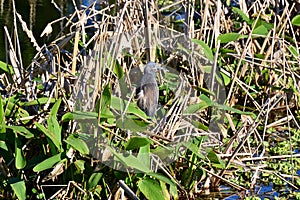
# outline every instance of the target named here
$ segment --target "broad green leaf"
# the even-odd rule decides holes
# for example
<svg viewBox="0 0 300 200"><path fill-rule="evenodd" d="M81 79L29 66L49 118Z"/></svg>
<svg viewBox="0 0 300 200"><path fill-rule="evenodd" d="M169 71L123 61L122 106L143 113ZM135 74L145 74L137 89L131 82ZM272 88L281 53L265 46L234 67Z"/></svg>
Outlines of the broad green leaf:
<svg viewBox="0 0 300 200"><path fill-rule="evenodd" d="M188 54L192 53L190 52L192 51L188 49L183 46L182 44L178 43L177 44L177 49L182 51Z"/></svg>
<svg viewBox="0 0 300 200"><path fill-rule="evenodd" d="M40 163L36 165L33 169L34 172L38 172L51 168L62 159L62 154L60 153L58 154L46 159Z"/></svg>
<svg viewBox="0 0 300 200"><path fill-rule="evenodd" d="M85 161L83 160L76 160L74 163L77 169L81 171L82 173L85 169L85 165L84 167L85 164Z"/></svg>
<svg viewBox="0 0 300 200"><path fill-rule="evenodd" d="M160 85L160 88L164 86L165 84L167 88L173 91L175 91L178 87L178 86L180 83L180 78L177 71L172 72L174 71L169 70L169 71L166 72L164 78L164 82L165 80L164 84Z"/></svg>
<svg viewBox="0 0 300 200"><path fill-rule="evenodd" d="M160 186L160 185L156 180L148 178L144 178L146 179L143 179L138 182L138 186L139 190L143 193L146 198L146 199L153 200L164 200L162 189Z"/></svg>
<svg viewBox="0 0 300 200"><path fill-rule="evenodd" d="M208 148L208 152L207 156L211 163L215 165L213 166L216 166L223 169L225 168L225 164L216 154L213 150L209 149Z"/></svg>
<svg viewBox="0 0 300 200"><path fill-rule="evenodd" d="M170 193L173 198L171 199L178 200L179 200L178 189L176 184L172 184L171 186L170 184L170 190L169 188L170 192Z"/></svg>
<svg viewBox="0 0 300 200"><path fill-rule="evenodd" d="M170 185L174 185L175 184L175 180L172 180L167 177L163 175L158 173L151 172L146 175L148 175L157 179Z"/></svg>
<svg viewBox="0 0 300 200"><path fill-rule="evenodd" d="M123 69L121 65L120 65L118 61L117 61L114 66L114 70L113 70L116 75L117 75L118 79L121 79L124 75Z"/></svg>
<svg viewBox="0 0 300 200"><path fill-rule="evenodd" d="M63 122L67 122L73 120L97 120L98 118L98 114L95 112L86 112L76 111L74 112L69 112L65 114L62 116L62 120Z"/></svg>
<svg viewBox="0 0 300 200"><path fill-rule="evenodd" d="M163 196L165 200L169 200L170 199L170 195L165 182L161 181L160 180L160 185L162 190Z"/></svg>
<svg viewBox="0 0 300 200"><path fill-rule="evenodd" d="M148 168L150 168L150 143L148 143L145 145L140 147L139 151L137 156L138 160L142 161L147 167Z"/></svg>
<svg viewBox="0 0 300 200"><path fill-rule="evenodd" d="M266 36L268 33L268 29L263 25L261 25L257 27L253 30L252 34L255 35Z"/></svg>
<svg viewBox="0 0 300 200"><path fill-rule="evenodd" d="M55 103L56 101L56 99L55 98L51 98L51 99L47 97L40 97L42 98L38 98L38 99L27 102L21 102L19 103L21 107L22 106L28 106L41 105L45 104L49 102L51 103Z"/></svg>
<svg viewBox="0 0 300 200"><path fill-rule="evenodd" d="M251 25L252 21L243 11L236 7L232 7L232 11L235 13L239 14L243 19L243 20L247 22L247 24Z"/></svg>
<svg viewBox="0 0 300 200"><path fill-rule="evenodd" d="M98 185L99 182L103 175L103 173L96 172L98 173L93 173L90 177L88 181L87 189L90 190L94 188L94 187Z"/></svg>
<svg viewBox="0 0 300 200"><path fill-rule="evenodd" d="M142 121L139 119L130 118L130 116L125 116L123 119L121 118L118 119L116 123L117 127L125 130L129 130L135 132L141 132L146 130L149 123Z"/></svg>
<svg viewBox="0 0 300 200"><path fill-rule="evenodd" d="M15 120L19 120L21 118L25 118L30 116L28 112L24 109L19 106L18 107L18 102L14 102L20 100L16 100L12 97L8 100L10 101L3 101L2 103L4 108L6 108L5 112L5 116L8 117L9 117ZM23 121L23 123L26 123L30 120L25 120L27 121ZM4 102L6 104L4 107Z"/></svg>
<svg viewBox="0 0 300 200"><path fill-rule="evenodd" d="M218 36L218 41L219 39L221 43L229 43L229 42L238 40L240 38L241 34L237 33L225 33L227 34L222 34Z"/></svg>
<svg viewBox="0 0 300 200"><path fill-rule="evenodd" d="M19 181L11 179L10 181L10 185L12 188L12 189L16 195L19 200L25 200L26 198L26 186L24 180L17 180ZM15 177L14 179L16 179Z"/></svg>
<svg viewBox="0 0 300 200"><path fill-rule="evenodd" d="M62 120L63 122L67 122L72 120L79 121L84 121L88 120L90 122L96 122L97 125L98 119L98 113L94 112L89 112L75 111L73 112L69 112L65 114L62 116ZM105 111L107 112L101 112L100 118L102 120L100 121L108 119L108 123L111 119L114 123L115 117L111 111L109 110Z"/></svg>
<svg viewBox="0 0 300 200"><path fill-rule="evenodd" d="M299 54L299 53L296 47L292 46L288 46L288 48L293 55L294 57L298 58Z"/></svg>
<svg viewBox="0 0 300 200"><path fill-rule="evenodd" d="M115 96L112 96L111 101L111 107L119 111L124 111L125 108L128 103L129 103L127 110L127 113L131 113L142 117L144 118L148 118L148 116L135 104L122 99Z"/></svg>
<svg viewBox="0 0 300 200"><path fill-rule="evenodd" d="M193 126L202 130L207 131L208 131L208 127L202 123L197 120L192 120L191 122Z"/></svg>
<svg viewBox="0 0 300 200"><path fill-rule="evenodd" d="M110 84L107 84L102 93L101 100L100 111L101 113L103 112L107 112L105 111L110 109L111 101L111 97Z"/></svg>
<svg viewBox="0 0 300 200"><path fill-rule="evenodd" d="M38 129L42 131L53 143L60 151L61 147L62 143L61 144L60 135L58 138L57 134L56 134L52 132L48 129L45 128L45 126L39 123L35 122L34 124L36 125Z"/></svg>
<svg viewBox="0 0 300 200"><path fill-rule="evenodd" d="M167 158L173 156L175 152L174 148L166 148L161 146L157 146L155 149L151 149L151 153L152 153L160 157L161 160L162 158L162 160Z"/></svg>
<svg viewBox="0 0 300 200"><path fill-rule="evenodd" d="M149 139L145 137L137 136L130 138L126 144L125 145L125 150L133 150L139 148L148 144L152 144L153 142Z"/></svg>
<svg viewBox="0 0 300 200"><path fill-rule="evenodd" d="M227 86L231 81L230 77L225 74L222 72L219 73L222 75L224 81L224 85Z"/></svg>
<svg viewBox="0 0 300 200"><path fill-rule="evenodd" d="M8 74L13 75L14 73L13 69L11 65L8 65L4 62L0 61L0 70L1 70Z"/></svg>
<svg viewBox="0 0 300 200"><path fill-rule="evenodd" d="M23 136L27 138L27 139L35 137L34 136L34 134L33 134L27 129L23 126L4 126L5 128L13 130L14 132Z"/></svg>
<svg viewBox="0 0 300 200"><path fill-rule="evenodd" d="M199 98L203 101L209 106L212 106L214 103L210 98L203 94L202 95L201 94Z"/></svg>
<svg viewBox="0 0 300 200"><path fill-rule="evenodd" d="M191 151L200 158L204 160L205 160L205 156L204 155L200 153L200 149L202 148L200 148L194 144L190 142L184 142L181 144Z"/></svg>
<svg viewBox="0 0 300 200"><path fill-rule="evenodd" d="M199 91L204 95L209 96L212 95L210 96L215 96L214 92L211 91L205 88L196 86L194 86L192 87L198 91Z"/></svg>
<svg viewBox="0 0 300 200"><path fill-rule="evenodd" d="M61 147L61 127L58 122L57 117L56 118L58 110L61 103L61 99L58 99L54 105L53 106L50 112L49 117L47 120L48 126L49 131L54 135L57 140L59 146L58 147L59 150Z"/></svg>
<svg viewBox="0 0 300 200"><path fill-rule="evenodd" d="M23 169L26 165L26 161L23 150L22 149L23 146L21 140L20 141L17 135L18 134L15 134L15 165L17 169Z"/></svg>
<svg viewBox="0 0 300 200"><path fill-rule="evenodd" d="M192 43L193 42L199 45L203 48L203 51L206 57L207 58L211 61L214 61L214 56L211 49L210 48L206 43L200 40L194 39L192 39Z"/></svg>
<svg viewBox="0 0 300 200"><path fill-rule="evenodd" d="M108 146L105 147L114 155L116 160L121 162L124 165L131 168L136 169L146 174L151 172L149 168L145 163L141 161L136 157L132 155L126 155L126 157L121 153L117 153L115 150Z"/></svg>
<svg viewBox="0 0 300 200"><path fill-rule="evenodd" d="M87 145L84 141L74 134L72 134L65 140L64 141L70 145L75 149L80 152L80 153L84 155L88 155L89 153L89 149Z"/></svg>
<svg viewBox="0 0 300 200"><path fill-rule="evenodd" d="M208 102L202 101L200 102L195 104L189 105L185 111L183 112L186 114L193 114L197 112L205 109L209 107L210 106L206 103Z"/></svg>
<svg viewBox="0 0 300 200"><path fill-rule="evenodd" d="M251 116L255 117L255 114L251 112L244 112L242 111L231 107L223 104L215 104L217 108L221 109L222 110L230 111L234 113L247 115L251 115Z"/></svg>
<svg viewBox="0 0 300 200"><path fill-rule="evenodd" d="M272 23L266 22L266 21L262 19L258 19L258 23L257 21L256 26L257 27L260 25L262 25L269 31L274 28L274 24Z"/></svg>
<svg viewBox="0 0 300 200"><path fill-rule="evenodd" d="M300 26L300 15L295 15L297 16L293 17L292 22L292 24L296 26Z"/></svg>
<svg viewBox="0 0 300 200"><path fill-rule="evenodd" d="M204 65L199 67L206 73L211 74L212 66L213 65Z"/></svg>
<svg viewBox="0 0 300 200"><path fill-rule="evenodd" d="M6 141L1 141L0 139L0 148L4 149L4 150L8 151L8 148L5 142Z"/></svg>
<svg viewBox="0 0 300 200"><path fill-rule="evenodd" d="M233 53L231 54L235 53L235 51L231 49L225 48L220 48L220 50L219 50L222 56L227 57L229 57L225 54Z"/></svg>

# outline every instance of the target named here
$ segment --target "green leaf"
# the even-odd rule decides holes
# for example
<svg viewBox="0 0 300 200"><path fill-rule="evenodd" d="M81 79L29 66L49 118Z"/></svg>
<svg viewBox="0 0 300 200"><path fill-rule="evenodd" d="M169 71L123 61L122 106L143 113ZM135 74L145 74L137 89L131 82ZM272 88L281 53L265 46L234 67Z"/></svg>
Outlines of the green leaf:
<svg viewBox="0 0 300 200"><path fill-rule="evenodd" d="M214 56L211 49L210 48L206 43L200 40L194 39L192 39L192 43L193 42L199 45L203 48L204 53L206 57L207 58L211 61L214 61Z"/></svg>
<svg viewBox="0 0 300 200"><path fill-rule="evenodd" d="M172 157L174 156L174 152L175 152L174 148L166 148L161 146L157 146L155 149L151 149L151 153L152 153L160 157L160 159L163 159L161 160L168 158L168 157Z"/></svg>
<svg viewBox="0 0 300 200"><path fill-rule="evenodd" d="M172 180L167 177L163 175L158 173L151 172L146 175L148 175L157 179L170 185L174 185L175 184L175 180Z"/></svg>
<svg viewBox="0 0 300 200"><path fill-rule="evenodd" d="M76 111L72 112L69 112L65 114L62 116L62 120L63 122L67 122L73 120L78 121L82 121L89 120L97 122L98 120L98 113L94 112L89 112ZM102 112L100 116L101 119L115 119L115 117L112 112L108 111L106 113Z"/></svg>
<svg viewBox="0 0 300 200"><path fill-rule="evenodd" d="M11 65L8 65L4 62L0 61L0 70L3 71L8 74L13 75L14 73L13 69Z"/></svg>
<svg viewBox="0 0 300 200"><path fill-rule="evenodd" d="M210 98L203 94L202 95L201 94L199 98L203 101L209 106L212 106L214 103Z"/></svg>
<svg viewBox="0 0 300 200"><path fill-rule="evenodd" d="M246 115L250 115L254 117L255 117L255 114L251 112L244 112L242 111L231 107L223 104L215 104L216 107L222 110L230 111L234 113Z"/></svg>
<svg viewBox="0 0 300 200"><path fill-rule="evenodd" d="M121 79L124 75L123 69L121 65L120 65L118 61L115 63L114 69L115 70L113 70L116 75L117 75L118 79Z"/></svg>
<svg viewBox="0 0 300 200"><path fill-rule="evenodd" d="M132 155L126 155L126 157L121 153L117 153L114 149L108 146L105 147L115 156L116 160L120 161L122 164L128 167L130 167L134 169L136 169L142 172L146 173L146 174L151 172L148 166L142 161Z"/></svg>
<svg viewBox="0 0 300 200"><path fill-rule="evenodd" d="M61 147L61 128L59 124L56 115L57 117L57 113L62 100L60 99L59 98L53 106L50 112L49 117L47 120L48 126L49 131L52 133L57 140L56 141L58 145L58 149L62 148Z"/></svg>
<svg viewBox="0 0 300 200"><path fill-rule="evenodd" d="M22 149L23 146L21 140L20 141L17 135L18 134L15 134L15 165L17 169L23 169L26 165L26 161L23 150Z"/></svg>
<svg viewBox="0 0 300 200"><path fill-rule="evenodd" d="M210 95L215 96L214 92L211 91L205 88L196 86L194 86L192 87L198 91L200 91L203 95L210 96Z"/></svg>
<svg viewBox="0 0 300 200"><path fill-rule="evenodd" d="M202 101L196 104L189 105L185 111L183 112L186 114L193 114L197 112L205 109L209 107L210 106L206 103L208 102Z"/></svg>
<svg viewBox="0 0 300 200"><path fill-rule="evenodd" d="M98 173L93 173L90 177L88 181L88 185L87 186L88 190L90 190L97 186L100 180L103 175L103 173L96 172Z"/></svg>
<svg viewBox="0 0 300 200"><path fill-rule="evenodd" d="M8 151L8 148L5 142L6 141L1 141L0 139L0 148L4 149L4 150Z"/></svg>
<svg viewBox="0 0 300 200"><path fill-rule="evenodd" d="M247 22L247 24L251 25L252 21L243 11L236 7L232 7L232 11L235 13L239 14L243 19L243 20Z"/></svg>
<svg viewBox="0 0 300 200"><path fill-rule="evenodd" d="M202 148L200 148L194 144L190 142L184 142L181 144L191 151L200 158L204 160L205 160L205 156L204 155L200 153L200 149Z"/></svg>
<svg viewBox="0 0 300 200"><path fill-rule="evenodd" d="M207 156L211 163L216 164L213 166L216 166L222 169L226 168L225 167L225 164L216 154L213 150L209 149L208 148L208 152Z"/></svg>
<svg viewBox="0 0 300 200"><path fill-rule="evenodd" d="M17 179L15 178L10 180L10 185L12 188L12 189L16 195L19 200L25 200L26 198L26 188L24 180L20 180L18 181L13 179Z"/></svg>
<svg viewBox="0 0 300 200"><path fill-rule="evenodd" d="M60 136L59 138L56 136L58 135L52 132L48 129L45 128L45 126L39 123L35 122L34 124L36 125L38 129L42 131L53 143L59 150L61 149L61 145Z"/></svg>
<svg viewBox="0 0 300 200"><path fill-rule="evenodd" d="M147 167L148 168L150 168L150 143L149 143L145 145L140 147L139 151L137 156L138 160L142 161Z"/></svg>
<svg viewBox="0 0 300 200"><path fill-rule="evenodd" d="M89 149L87 145L84 141L74 134L72 134L65 140L64 141L68 144L72 146L72 147L78 151L83 155L88 155L89 153Z"/></svg>
<svg viewBox="0 0 300 200"><path fill-rule="evenodd" d="M73 120L97 120L98 118L98 114L95 112L86 112L76 111L74 112L69 112L65 114L62 116L62 120L63 122L67 122Z"/></svg>
<svg viewBox="0 0 300 200"><path fill-rule="evenodd" d="M292 24L296 26L300 26L300 15L295 15L297 16L293 17L292 22Z"/></svg>
<svg viewBox="0 0 300 200"><path fill-rule="evenodd" d="M166 183L162 181L160 181L160 185L162 190L163 196L165 200L169 200L170 198L169 192L167 188Z"/></svg>
<svg viewBox="0 0 300 200"><path fill-rule="evenodd" d="M144 118L148 118L148 116L135 104L122 99L115 96L112 96L111 101L111 107L116 110L120 111L124 111L125 108L128 103L129 103L127 110L127 113L136 114L134 115L140 116Z"/></svg>
<svg viewBox="0 0 300 200"><path fill-rule="evenodd" d="M121 118L118 119L116 123L117 127L125 130L129 130L135 132L141 132L146 130L149 123L148 123L144 121L139 120L141 119L136 119L129 116L125 116L123 119Z"/></svg>
<svg viewBox="0 0 300 200"><path fill-rule="evenodd" d="M5 116L8 117L9 117L15 120L19 120L21 118L25 118L30 116L28 112L24 109L19 106L18 107L19 100L14 98L17 96L12 96L14 97L10 97L8 101L3 101L2 103L3 107L7 108L6 109L5 112ZM23 121L23 123L26 123L30 120L25 120L27 121ZM4 107L4 103L6 104Z"/></svg>
<svg viewBox="0 0 300 200"><path fill-rule="evenodd" d="M231 82L231 78L224 73L222 72L219 73L222 75L224 82L225 87L226 86Z"/></svg>
<svg viewBox="0 0 300 200"><path fill-rule="evenodd" d="M5 128L13 130L14 132L23 136L27 138L27 139L32 138L34 137L34 133L33 135L29 130L22 126L4 126Z"/></svg>
<svg viewBox="0 0 300 200"><path fill-rule="evenodd" d="M219 39L221 43L229 43L229 42L238 40L240 38L241 34L237 33L225 33L227 34L222 34L218 36L218 41Z"/></svg>
<svg viewBox="0 0 300 200"><path fill-rule="evenodd" d="M21 107L22 106L32 106L39 105L43 105L49 102L51 103L55 103L56 101L56 99L55 98L41 97L43 98L39 98L35 100L27 102L21 102L19 103Z"/></svg>
<svg viewBox="0 0 300 200"><path fill-rule="evenodd" d="M153 144L153 142L149 139L145 137L137 136L130 138L126 144L125 145L125 150L133 150L139 148L148 144Z"/></svg>
<svg viewBox="0 0 300 200"><path fill-rule="evenodd" d="M74 163L77 169L81 171L79 172L83 172L85 169L85 165L84 167L85 161L83 160L76 160Z"/></svg>
<svg viewBox="0 0 300 200"><path fill-rule="evenodd" d="M191 122L193 126L202 130L207 131L208 131L208 127L202 123L197 120L192 120Z"/></svg>
<svg viewBox="0 0 300 200"><path fill-rule="evenodd" d="M266 36L268 33L268 29L263 25L261 25L257 27L253 30L252 34L255 35Z"/></svg>
<svg viewBox="0 0 300 200"><path fill-rule="evenodd" d="M2 101L1 95L0 97L0 133L5 133L6 131L5 132L5 127L4 127L6 122L5 121L5 116L4 107L3 107L4 105Z"/></svg>
<svg viewBox="0 0 300 200"><path fill-rule="evenodd" d="M100 112L102 112L100 113L105 112L110 109L111 101L111 97L110 86L111 85L107 84L102 93L101 100L101 105L100 110L101 108Z"/></svg>
<svg viewBox="0 0 300 200"><path fill-rule="evenodd" d="M299 54L299 53L296 47L292 46L288 46L289 51L292 53L295 58L298 58Z"/></svg>
<svg viewBox="0 0 300 200"><path fill-rule="evenodd" d="M170 193L173 198L171 199L175 199L178 200L179 198L177 185L176 184L172 184L171 186L170 184L170 190L169 188L170 192Z"/></svg>
<svg viewBox="0 0 300 200"><path fill-rule="evenodd" d="M146 179L143 179L138 182L138 186L139 190L143 193L146 198L146 199L153 200L164 200L162 189L160 186L160 185L156 180L148 178L144 178Z"/></svg>
<svg viewBox="0 0 300 200"><path fill-rule="evenodd" d="M38 172L51 168L62 159L62 154L60 153L58 154L46 159L40 163L36 165L33 169L34 172Z"/></svg>

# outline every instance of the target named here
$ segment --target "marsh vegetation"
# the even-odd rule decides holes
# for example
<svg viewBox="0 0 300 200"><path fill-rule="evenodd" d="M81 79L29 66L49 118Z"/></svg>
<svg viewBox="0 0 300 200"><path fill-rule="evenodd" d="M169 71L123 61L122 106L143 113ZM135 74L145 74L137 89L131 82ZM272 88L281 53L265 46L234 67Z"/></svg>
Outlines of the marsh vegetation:
<svg viewBox="0 0 300 200"><path fill-rule="evenodd" d="M133 199L172 199L221 198L272 199L276 196L283 199L299 198L300 176L300 147L299 105L300 101L299 48L300 4L289 1L208 1L103 1L84 6L74 3L74 12L45 24L42 34L46 43L40 47L34 32L19 13L15 6L16 2L12 0L13 28L2 27L5 43L6 60L0 61L0 180L1 198L36 199L106 199L111 198L122 199L126 196ZM159 87L159 103L155 117L149 117L138 107L135 93L144 65L152 60L164 68L156 76ZM19 36L20 32L28 37L35 52L29 65L24 65L24 56ZM58 5L52 0L52 5L61 11Z"/></svg>

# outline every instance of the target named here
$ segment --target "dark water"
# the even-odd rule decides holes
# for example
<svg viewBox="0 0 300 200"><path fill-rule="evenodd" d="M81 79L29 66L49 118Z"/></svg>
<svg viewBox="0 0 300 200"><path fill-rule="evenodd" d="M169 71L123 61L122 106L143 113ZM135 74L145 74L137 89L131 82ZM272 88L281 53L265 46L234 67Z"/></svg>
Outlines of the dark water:
<svg viewBox="0 0 300 200"><path fill-rule="evenodd" d="M42 32L48 23L65 15L70 14L74 12L74 8L72 0L55 0L56 4L61 9L61 13L51 2L51 0L15 0L15 4L16 10L22 16L22 20L26 22L28 28L32 31L37 43L41 46L50 42L58 32L60 30L59 23L56 23L53 27L53 34L48 38L41 38L40 36ZM11 37L12 38L14 20L13 15L13 0L0 0L0 60L5 62L6 57L5 46L4 30L4 26L7 26L9 32ZM16 19L22 55L23 64L25 67L29 65L34 55L37 53L27 36L23 31L21 27L18 19ZM87 5L91 4L94 0L77 0L77 7L81 8L81 5Z"/></svg>

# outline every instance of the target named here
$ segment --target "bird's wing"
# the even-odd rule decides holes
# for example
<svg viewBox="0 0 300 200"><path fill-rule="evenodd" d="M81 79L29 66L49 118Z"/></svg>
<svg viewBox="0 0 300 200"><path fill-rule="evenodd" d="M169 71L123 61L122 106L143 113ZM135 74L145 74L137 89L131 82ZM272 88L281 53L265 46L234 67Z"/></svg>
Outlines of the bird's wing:
<svg viewBox="0 0 300 200"><path fill-rule="evenodd" d="M157 108L158 96L158 87L156 83L148 83L150 84L145 84L141 86L140 91L137 95L138 97L138 106L149 116L153 117Z"/></svg>

